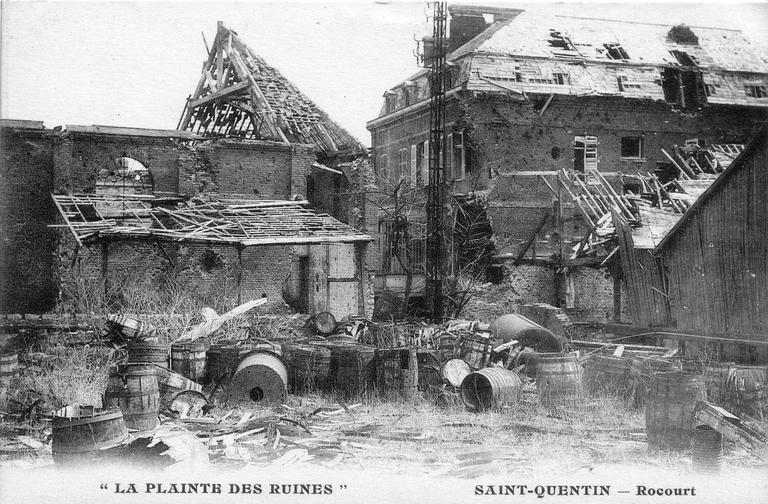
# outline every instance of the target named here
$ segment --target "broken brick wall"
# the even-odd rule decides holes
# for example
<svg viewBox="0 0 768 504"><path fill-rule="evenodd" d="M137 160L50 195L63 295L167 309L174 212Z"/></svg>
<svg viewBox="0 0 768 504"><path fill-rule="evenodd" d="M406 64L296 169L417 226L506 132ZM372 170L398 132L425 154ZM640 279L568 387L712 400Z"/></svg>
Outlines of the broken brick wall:
<svg viewBox="0 0 768 504"><path fill-rule="evenodd" d="M74 262L71 250L63 247L60 254L61 298L61 310L81 312L87 302L97 303L105 299L112 309L134 310L151 309L156 302L161 306L182 303L184 307L210 306L220 312L227 311L240 302L267 297L268 302L262 310L272 313L289 312L282 298L282 284L291 275L292 246L249 247L242 250L242 266L236 248L229 246L196 244L192 245L121 240L80 249Z"/></svg>
<svg viewBox="0 0 768 504"><path fill-rule="evenodd" d="M608 270L585 267L570 268L575 292L573 308L564 308L563 291L564 287L562 275L557 274L554 268L544 265L518 264L506 263L504 269L505 273L503 281L496 285L487 284L479 287L462 316L479 319L489 322L502 315L509 313L519 313L521 305L535 303L546 303L563 309L573 322L614 322L614 286L613 279ZM626 300L626 287L621 284L621 321L625 323L630 322Z"/></svg>
<svg viewBox="0 0 768 504"><path fill-rule="evenodd" d="M306 178L315 157L311 147L307 146L281 144L272 142L239 141L222 140L199 143L186 149L180 160L179 181L181 194L188 196L211 193L257 199L292 199L295 194L306 195Z"/></svg>
<svg viewBox="0 0 768 504"><path fill-rule="evenodd" d="M43 130L41 122L38 128L16 128L3 126L0 131L0 313L43 313L52 309L56 302L57 282L55 271L55 249L58 237L56 230L48 227L53 221L57 211L50 196L53 190L53 152L54 136L50 130Z"/></svg>
<svg viewBox="0 0 768 504"><path fill-rule="evenodd" d="M151 175L155 194L175 194L178 189L178 168L179 154L182 147L172 139L144 136L98 133L66 132L57 140L54 159L55 191L60 194L71 193L94 192L101 170L115 171L116 167L114 160L123 157L129 157L143 164L149 171Z"/></svg>
<svg viewBox="0 0 768 504"><path fill-rule="evenodd" d="M180 142L172 138L123 134L73 131L63 134L56 146L55 161L55 187L58 192L94 192L100 171L115 169L114 159L128 156L140 162L150 171L156 195L171 194L194 196L210 193L257 199L290 199L296 194L306 194L306 177L315 158L311 147L270 142L220 140L216 141Z"/></svg>

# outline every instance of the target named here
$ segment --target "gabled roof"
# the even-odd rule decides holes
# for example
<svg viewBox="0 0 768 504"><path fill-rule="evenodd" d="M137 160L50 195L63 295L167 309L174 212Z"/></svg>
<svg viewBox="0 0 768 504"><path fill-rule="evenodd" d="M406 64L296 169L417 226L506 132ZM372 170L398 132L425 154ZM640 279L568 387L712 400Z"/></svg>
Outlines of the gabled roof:
<svg viewBox="0 0 768 504"><path fill-rule="evenodd" d="M724 189L735 173L752 165L748 161L750 157L755 155L755 151L766 146L768 141L768 125L764 125L760 130L749 142L745 148L723 173L709 186L687 210L678 221L659 243L654 250L654 254L659 254L672 240L677 235L685 228L693 216L696 215L701 207L707 205L707 202L715 195Z"/></svg>
<svg viewBox="0 0 768 504"><path fill-rule="evenodd" d="M219 135L262 140L260 139L313 145L324 154L333 154L342 151L363 152L362 144L344 129L329 118L327 114L299 90L276 69L268 64L242 41L236 33L219 22L215 39L196 90L188 100L178 128L208 136Z"/></svg>
<svg viewBox="0 0 768 504"><path fill-rule="evenodd" d="M133 195L129 196L81 195L53 195L54 201L66 226L80 245L107 239L155 239L184 242L247 246L364 242L373 241L370 236L360 232L326 214L322 214L303 206L308 202L267 200L202 200L198 199L178 203L174 208L158 205L159 201L152 196Z"/></svg>

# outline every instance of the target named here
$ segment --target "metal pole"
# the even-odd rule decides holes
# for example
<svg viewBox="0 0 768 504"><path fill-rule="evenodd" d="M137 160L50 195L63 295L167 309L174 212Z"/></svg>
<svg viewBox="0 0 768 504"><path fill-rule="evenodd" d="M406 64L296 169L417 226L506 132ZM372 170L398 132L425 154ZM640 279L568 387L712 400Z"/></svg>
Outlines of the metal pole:
<svg viewBox="0 0 768 504"><path fill-rule="evenodd" d="M447 142L445 127L446 49L446 25L447 19L445 2L434 2L433 29L434 51L430 67L430 89L431 93L430 114L430 146L428 172L427 217L426 292L431 302L431 312L433 321L440 322L444 314L443 286L444 236L442 215L446 197L444 185L445 181L444 167L448 154L445 147Z"/></svg>

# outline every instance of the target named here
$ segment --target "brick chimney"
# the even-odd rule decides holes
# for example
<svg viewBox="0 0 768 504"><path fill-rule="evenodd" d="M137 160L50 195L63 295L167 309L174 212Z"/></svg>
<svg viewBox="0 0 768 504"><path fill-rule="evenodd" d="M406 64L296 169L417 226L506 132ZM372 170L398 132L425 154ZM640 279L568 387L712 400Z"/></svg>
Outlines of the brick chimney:
<svg viewBox="0 0 768 504"><path fill-rule="evenodd" d="M449 45L448 49L449 53L454 51L459 48L494 24L506 21L513 18L523 11L519 9L492 7L486 7L475 5L450 5L448 8L450 15ZM425 43L425 61L427 52Z"/></svg>

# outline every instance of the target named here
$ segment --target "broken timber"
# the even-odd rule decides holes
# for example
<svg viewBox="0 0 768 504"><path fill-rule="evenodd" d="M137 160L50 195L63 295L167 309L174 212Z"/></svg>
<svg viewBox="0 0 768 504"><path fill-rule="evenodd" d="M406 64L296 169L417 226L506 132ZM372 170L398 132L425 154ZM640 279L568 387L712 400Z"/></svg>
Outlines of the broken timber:
<svg viewBox="0 0 768 504"><path fill-rule="evenodd" d="M741 419L733 415L727 411L712 403L705 401L697 401L693 414L694 419L699 421L709 426L727 438L738 443L747 449L754 455L768 462L768 444L765 437L747 426L741 423Z"/></svg>

